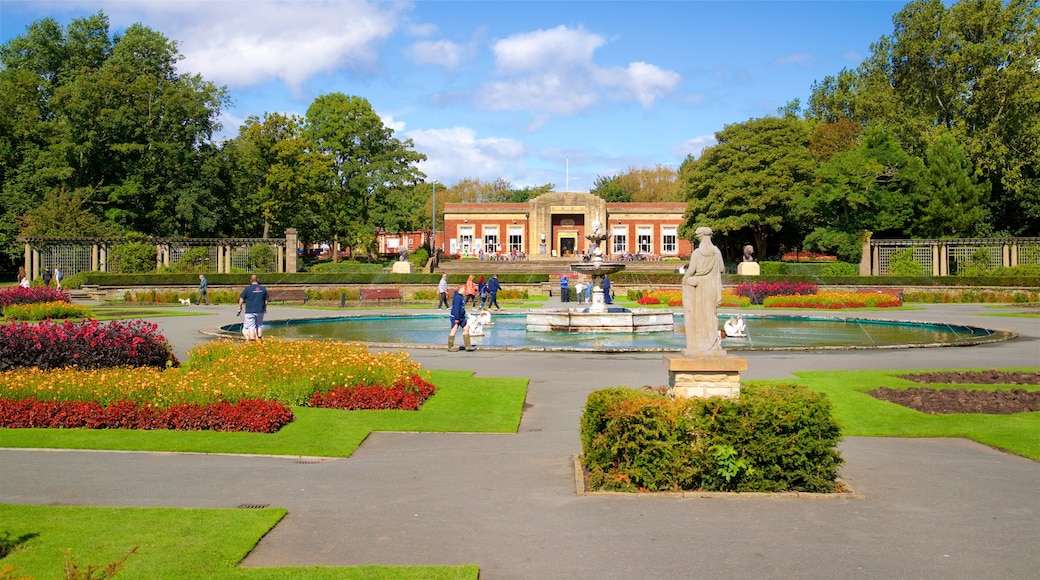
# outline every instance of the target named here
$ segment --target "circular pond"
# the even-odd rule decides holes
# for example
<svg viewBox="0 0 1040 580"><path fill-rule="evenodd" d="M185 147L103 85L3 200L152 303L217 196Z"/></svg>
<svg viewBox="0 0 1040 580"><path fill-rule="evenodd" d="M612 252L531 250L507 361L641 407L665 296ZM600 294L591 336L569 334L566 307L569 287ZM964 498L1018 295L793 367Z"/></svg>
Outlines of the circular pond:
<svg viewBox="0 0 1040 580"><path fill-rule="evenodd" d="M745 315L748 331L747 338L726 338L722 345L728 350L795 350L818 349L895 348L978 344L1003 340L1013 337L1010 333L969 326L870 319L773 315ZM409 347L445 347L450 324L446 314L353 316L345 317L265 321L264 336L269 337L331 339ZM485 336L473 336L473 345L481 348L578 351L680 351L686 347L681 315L676 315L675 332L636 334L621 333L579 334L560 332L527 332L525 314L506 314L493 317L493 325L485 328ZM240 332L240 323L221 327L226 333ZM720 318L720 325L728 315Z"/></svg>

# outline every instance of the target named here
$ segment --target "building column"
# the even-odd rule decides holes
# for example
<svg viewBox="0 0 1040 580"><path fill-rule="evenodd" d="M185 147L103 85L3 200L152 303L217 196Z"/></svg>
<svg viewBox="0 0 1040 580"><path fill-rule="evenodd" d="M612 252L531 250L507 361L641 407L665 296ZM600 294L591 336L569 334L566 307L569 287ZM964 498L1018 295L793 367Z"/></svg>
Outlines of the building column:
<svg viewBox="0 0 1040 580"><path fill-rule="evenodd" d="M30 243L26 242L24 246L23 261L23 266L26 272L26 275L29 276L30 280L34 279L32 256L32 251Z"/></svg>
<svg viewBox="0 0 1040 580"><path fill-rule="evenodd" d="M39 248L34 247L32 250L32 264L30 278L34 280L42 275L42 260Z"/></svg>
<svg viewBox="0 0 1040 580"><path fill-rule="evenodd" d="M297 250L298 246L298 231L294 228L288 228L285 232L286 241L285 248L286 253L285 260L285 267L284 271L287 273L296 273L298 270L298 254ZM434 243L431 241L431 249Z"/></svg>
<svg viewBox="0 0 1040 580"><path fill-rule="evenodd" d="M1018 246L1017 242L1013 242L1010 247L1010 267L1015 267L1019 265L1018 258Z"/></svg>
<svg viewBox="0 0 1040 580"><path fill-rule="evenodd" d="M932 261L932 276L938 276L942 275L941 273L940 252L938 243L933 243L931 247Z"/></svg>

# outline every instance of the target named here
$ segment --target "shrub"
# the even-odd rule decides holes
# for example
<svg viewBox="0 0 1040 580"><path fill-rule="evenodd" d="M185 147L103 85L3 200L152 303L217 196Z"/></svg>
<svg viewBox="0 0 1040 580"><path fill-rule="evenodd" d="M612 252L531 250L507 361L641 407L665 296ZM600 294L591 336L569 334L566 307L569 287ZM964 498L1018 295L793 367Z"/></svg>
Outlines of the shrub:
<svg viewBox="0 0 1040 580"><path fill-rule="evenodd" d="M375 410L382 409L417 410L435 391L435 386L414 374L408 381L400 381L390 386L372 385L358 385L351 387L337 387L324 392L316 392L310 396L309 406L319 408L332 408L348 410Z"/></svg>
<svg viewBox="0 0 1040 580"><path fill-rule="evenodd" d="M253 272L274 272L276 263L276 255L274 250L270 245L264 244L258 244L253 246L248 250L247 257L247 264L249 269Z"/></svg>
<svg viewBox="0 0 1040 580"><path fill-rule="evenodd" d="M764 299L770 296L793 295L806 295L817 294L818 286L814 284L803 282L794 282L780 281L778 282L768 282L740 283L734 290L734 294L749 298L752 304L762 304Z"/></svg>
<svg viewBox="0 0 1040 580"><path fill-rule="evenodd" d="M645 390L614 388L591 393L583 411L580 432L584 465L589 472L589 484L593 489L636 490L689 490L833 492L836 488L837 471L843 462L836 448L841 438L828 398L801 386L788 384L771 386L745 386L739 399L670 399Z"/></svg>
<svg viewBox="0 0 1040 580"><path fill-rule="evenodd" d="M92 315L89 307L62 301L31 304L10 305L4 309L4 316L10 320L29 321L40 321L48 319L88 318Z"/></svg>
<svg viewBox="0 0 1040 580"><path fill-rule="evenodd" d="M70 296L67 291L40 287L23 288L19 286L15 286L10 288L0 289L0 313L5 313L6 307L13 305L35 304L39 303L62 302L66 303L70 302Z"/></svg>
<svg viewBox="0 0 1040 580"><path fill-rule="evenodd" d="M921 265L914 257L912 248L906 248L902 250L894 252L890 255L888 265L888 274L892 276L922 276L925 274L924 269Z"/></svg>
<svg viewBox="0 0 1040 580"><path fill-rule="evenodd" d="M0 327L0 371L29 367L48 369L75 366L84 369L93 369L126 366L144 366L160 368L179 364L169 343L158 331L157 325L139 320L113 321L105 324L92 320L78 323L69 321L60 322L16 323Z"/></svg>
<svg viewBox="0 0 1040 580"><path fill-rule="evenodd" d="M835 262L824 265L821 269L821 275L825 277L844 276L859 276L859 266L845 262Z"/></svg>
<svg viewBox="0 0 1040 580"><path fill-rule="evenodd" d="M371 273L375 274L382 273L383 267L382 263L365 263L354 260L345 260L337 262L325 261L315 263L309 267L309 271L315 273L341 273L345 272L356 273Z"/></svg>
<svg viewBox="0 0 1040 580"><path fill-rule="evenodd" d="M172 268L173 272L190 273L199 273L207 271L209 259L209 248L201 246L196 246L186 250Z"/></svg>
<svg viewBox="0 0 1040 580"><path fill-rule="evenodd" d="M788 274L788 264L783 262L764 261L760 263L761 276L783 276Z"/></svg>
<svg viewBox="0 0 1040 580"><path fill-rule="evenodd" d="M126 243L118 244L111 249L110 262L113 273L143 273L155 270L157 261L156 245L143 241L131 241Z"/></svg>
<svg viewBox="0 0 1040 580"><path fill-rule="evenodd" d="M408 256L409 263L417 270L421 270L426 264L429 259L429 252L425 247L420 247Z"/></svg>

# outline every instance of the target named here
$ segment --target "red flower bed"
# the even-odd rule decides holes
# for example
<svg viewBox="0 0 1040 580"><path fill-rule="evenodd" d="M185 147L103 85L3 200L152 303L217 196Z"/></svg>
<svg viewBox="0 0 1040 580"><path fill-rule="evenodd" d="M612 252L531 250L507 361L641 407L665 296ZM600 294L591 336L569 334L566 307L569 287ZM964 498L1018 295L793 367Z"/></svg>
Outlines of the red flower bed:
<svg viewBox="0 0 1040 580"><path fill-rule="evenodd" d="M435 391L435 386L416 375L413 375L407 383L399 382L390 387L363 385L333 388L326 392L316 392L310 398L308 406L318 408L333 408L347 410L377 410L381 409L406 410L417 410Z"/></svg>
<svg viewBox="0 0 1040 580"><path fill-rule="evenodd" d="M19 286L16 287L0 290L0 314L6 306L17 304L29 304L51 302L70 302L70 296L68 292L61 290L40 287L30 288L23 288Z"/></svg>
<svg viewBox="0 0 1040 580"><path fill-rule="evenodd" d="M648 295L644 295L638 299L637 303L641 305L653 305L660 304L660 300L654 296Z"/></svg>
<svg viewBox="0 0 1040 580"><path fill-rule="evenodd" d="M164 409L139 405L133 402L121 401L106 407L94 402L41 402L31 398L19 400L0 399L0 428L67 428L155 430L160 429L184 430L240 431L272 434L295 419L289 407L277 402L260 400L242 400L236 403L221 402L207 405L183 404Z"/></svg>
<svg viewBox="0 0 1040 580"><path fill-rule="evenodd" d="M139 320L109 322L105 324L94 320L80 323L68 321L61 322L17 323L0 326L0 371L29 367L44 369L61 368L75 366L84 369L110 368L122 366L137 366L163 368L169 365L175 366L179 364L168 341L158 331L157 325Z"/></svg>
<svg viewBox="0 0 1040 580"><path fill-rule="evenodd" d="M818 285L802 282L783 282L768 282L740 283L733 292L737 295L749 298L752 304L762 304L764 298L772 296L803 295L810 295L818 293Z"/></svg>

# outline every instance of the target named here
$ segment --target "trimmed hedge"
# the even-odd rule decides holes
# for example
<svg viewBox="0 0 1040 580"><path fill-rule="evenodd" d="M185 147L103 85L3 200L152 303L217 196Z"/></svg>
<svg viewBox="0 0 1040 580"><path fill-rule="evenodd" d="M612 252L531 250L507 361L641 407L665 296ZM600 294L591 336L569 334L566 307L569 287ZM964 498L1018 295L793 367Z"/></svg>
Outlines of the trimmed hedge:
<svg viewBox="0 0 1040 580"><path fill-rule="evenodd" d="M580 427L584 466L589 472L589 487L594 490L639 491L692 490L776 492L780 491L833 492L837 489L837 471L844 461L836 448L842 437L826 396L792 383L766 386L745 386L739 399L672 399L645 389L610 388L589 394Z"/></svg>
<svg viewBox="0 0 1040 580"><path fill-rule="evenodd" d="M430 274L417 273L409 274L346 272L306 273L280 273L258 274L259 282L266 286L281 284L316 285L335 284L428 284L436 286L440 279L440 273ZM85 272L77 275L77 284L82 285L117 286L160 286L185 285L197 287L199 283L198 274L181 274L177 273L163 274L118 274L98 272ZM210 286L221 285L245 286L249 284L250 274L234 273L226 274L210 273L206 275ZM503 285L514 284L529 284L545 282L549 279L547 274L508 273L499 275L499 280ZM468 275L458 274L449 274L449 286L464 283Z"/></svg>

